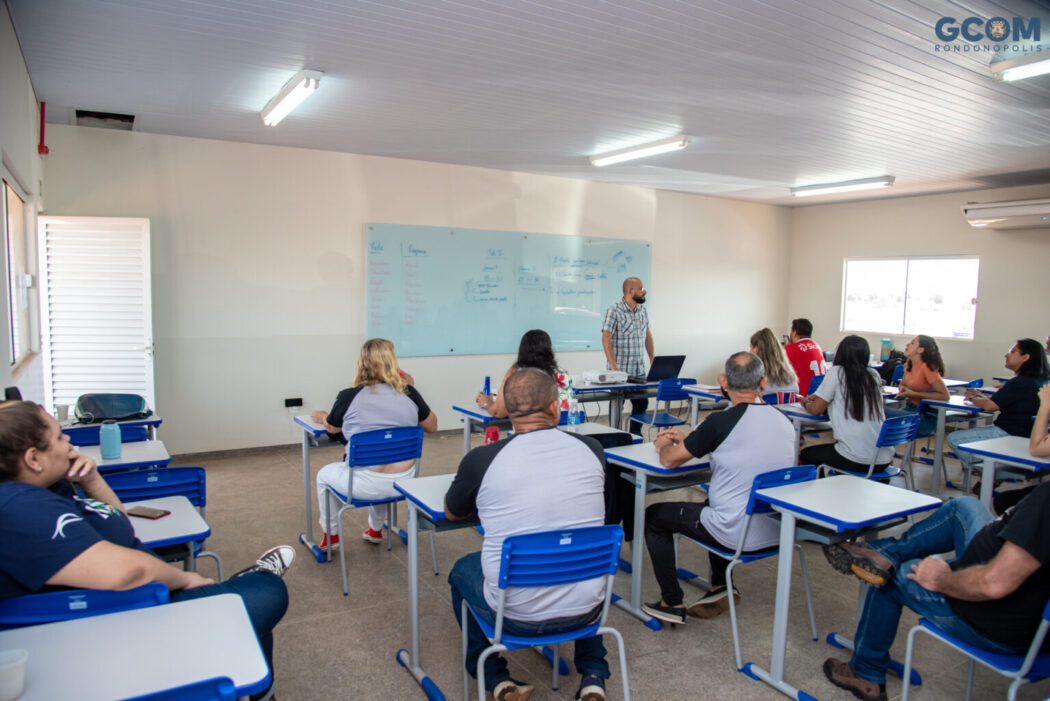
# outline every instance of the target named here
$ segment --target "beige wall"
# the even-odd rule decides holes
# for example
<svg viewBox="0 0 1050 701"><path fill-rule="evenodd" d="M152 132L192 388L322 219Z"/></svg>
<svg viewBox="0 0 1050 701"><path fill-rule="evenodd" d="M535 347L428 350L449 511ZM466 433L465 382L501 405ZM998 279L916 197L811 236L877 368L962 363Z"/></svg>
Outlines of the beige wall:
<svg viewBox="0 0 1050 701"><path fill-rule="evenodd" d="M166 420L161 434L174 453L278 444L297 440L282 399L301 395L309 408L328 408L337 390L348 385L364 330L363 224L370 221L639 239L653 241L650 311L658 353L686 353L685 373L713 381L722 360L760 326L780 323L785 316L791 213L784 208L683 194L492 170L328 152L63 126L48 127L52 153L46 160L47 214L148 217L151 221L157 410ZM450 405L472 399L484 375L501 376L513 358L508 356L410 358L403 361L446 429L459 427ZM563 353L560 363L572 372L604 366L601 352Z"/></svg>
<svg viewBox="0 0 1050 701"><path fill-rule="evenodd" d="M816 340L828 351L839 341L843 262L848 257L975 255L980 257L979 291L974 341L939 340L949 376L959 379L988 378L1003 374L1002 357L1016 338L1031 337L1044 341L1050 330L1050 229L1003 231L976 229L967 224L960 208L968 202L989 202L1050 196L1050 187L1040 186L880 200L860 203L795 208L792 222L793 242L789 296L790 317L806 316L814 323ZM892 334L895 347L902 349L908 338ZM864 334L874 345L886 334Z"/></svg>

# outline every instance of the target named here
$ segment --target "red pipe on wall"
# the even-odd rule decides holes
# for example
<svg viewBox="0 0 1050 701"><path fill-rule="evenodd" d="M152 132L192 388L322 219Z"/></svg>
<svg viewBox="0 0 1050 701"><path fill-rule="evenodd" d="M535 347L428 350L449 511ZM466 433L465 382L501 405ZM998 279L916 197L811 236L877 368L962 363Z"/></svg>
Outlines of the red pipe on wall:
<svg viewBox="0 0 1050 701"><path fill-rule="evenodd" d="M49 149L45 144L45 124L46 102L40 102L40 141L38 147L38 154L43 155L49 154Z"/></svg>

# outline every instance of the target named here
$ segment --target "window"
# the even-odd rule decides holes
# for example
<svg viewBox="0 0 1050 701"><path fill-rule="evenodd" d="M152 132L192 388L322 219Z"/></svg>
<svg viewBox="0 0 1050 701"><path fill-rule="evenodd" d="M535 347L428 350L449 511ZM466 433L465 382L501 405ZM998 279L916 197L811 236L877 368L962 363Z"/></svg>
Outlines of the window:
<svg viewBox="0 0 1050 701"><path fill-rule="evenodd" d="M979 259L975 257L953 257L946 258L884 259L846 260L845 265L841 330L846 331L915 335L919 334L960 339L973 339L978 287Z"/></svg>
<svg viewBox="0 0 1050 701"><path fill-rule="evenodd" d="M15 191L7 183L3 181L2 199L4 218L6 254L7 264L9 315L9 336L11 340L9 363L13 366L23 360L30 352L30 325L29 298L27 282L26 241L24 202Z"/></svg>

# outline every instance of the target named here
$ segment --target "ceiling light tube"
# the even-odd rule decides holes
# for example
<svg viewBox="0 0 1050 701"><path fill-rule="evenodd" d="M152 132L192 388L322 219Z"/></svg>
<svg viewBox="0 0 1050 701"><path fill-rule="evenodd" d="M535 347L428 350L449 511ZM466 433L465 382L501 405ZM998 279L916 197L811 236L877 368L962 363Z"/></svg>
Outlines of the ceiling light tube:
<svg viewBox="0 0 1050 701"><path fill-rule="evenodd" d="M891 186L895 181L894 176L883 176L879 177L869 178L834 183L818 184L794 187L790 188L792 195L799 197L881 188Z"/></svg>
<svg viewBox="0 0 1050 701"><path fill-rule="evenodd" d="M989 67L994 78L998 81L1010 82L1050 73L1050 53L1045 51L1034 52L1011 59L992 62Z"/></svg>
<svg viewBox="0 0 1050 701"><path fill-rule="evenodd" d="M634 147L627 148L590 157L590 161L593 166L600 167L682 149L689 145L691 137L684 135L679 135L674 137Z"/></svg>
<svg viewBox="0 0 1050 701"><path fill-rule="evenodd" d="M261 112L262 119L267 126L275 126L317 89L322 72L311 70L301 70L293 76L267 104Z"/></svg>

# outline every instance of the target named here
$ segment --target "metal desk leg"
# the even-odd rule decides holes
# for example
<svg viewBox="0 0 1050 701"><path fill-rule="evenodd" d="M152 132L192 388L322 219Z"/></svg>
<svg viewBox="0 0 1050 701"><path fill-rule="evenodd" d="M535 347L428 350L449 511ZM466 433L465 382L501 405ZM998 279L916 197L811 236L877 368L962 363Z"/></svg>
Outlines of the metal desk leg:
<svg viewBox="0 0 1050 701"><path fill-rule="evenodd" d="M934 496L939 496L942 478L943 462L943 453L947 407L937 406L937 414L935 436L935 453L932 467L931 478L931 494Z"/></svg>
<svg viewBox="0 0 1050 701"><path fill-rule="evenodd" d="M697 425L698 413L699 397L695 395L690 395L690 408L689 423L691 428L695 429Z"/></svg>
<svg viewBox="0 0 1050 701"><path fill-rule="evenodd" d="M464 432L463 437L463 454L466 455L470 450L471 425L472 421L470 417L464 415L463 420L463 428Z"/></svg>
<svg viewBox="0 0 1050 701"><path fill-rule="evenodd" d="M617 395L609 401L609 426L618 430L622 430L622 420L623 396L617 393Z"/></svg>
<svg viewBox="0 0 1050 701"><path fill-rule="evenodd" d="M794 453L794 464L799 464L799 459L801 439L801 429L802 419L798 417L792 417L792 422L795 430Z"/></svg>
<svg viewBox="0 0 1050 701"><path fill-rule="evenodd" d="M997 466L995 461L990 458L985 458L981 464L981 478L980 501L990 512L994 513L992 506L994 490L995 475Z"/></svg>
<svg viewBox="0 0 1050 701"><path fill-rule="evenodd" d="M410 634L410 652L403 649L397 650L396 659L418 682L430 701L445 701L445 697L439 688L426 674L420 665L419 644L419 596L418 573L418 511L413 505L408 505L408 567Z"/></svg>
<svg viewBox="0 0 1050 701"><path fill-rule="evenodd" d="M316 561L322 563L327 561L325 554L313 540L312 525L313 525L312 510L310 452L310 442L312 435L305 428L302 432L302 458L305 520L304 531L299 536L300 542L310 549Z"/></svg>
<svg viewBox="0 0 1050 701"><path fill-rule="evenodd" d="M645 613L641 609L641 588L645 511L645 500L647 489L647 473L636 471L634 477L635 486L633 539L631 543L631 584L630 601L626 601L614 594L613 601L619 607L638 618L648 627L654 630L661 630L661 622Z"/></svg>

